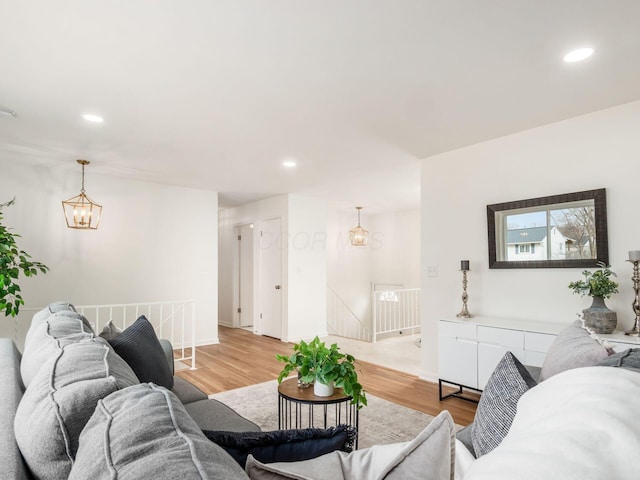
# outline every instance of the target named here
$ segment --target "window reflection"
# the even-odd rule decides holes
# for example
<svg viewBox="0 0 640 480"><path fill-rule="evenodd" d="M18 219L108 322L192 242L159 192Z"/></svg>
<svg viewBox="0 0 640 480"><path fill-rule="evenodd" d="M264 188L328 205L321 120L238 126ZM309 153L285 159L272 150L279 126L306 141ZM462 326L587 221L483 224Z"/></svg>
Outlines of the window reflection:
<svg viewBox="0 0 640 480"><path fill-rule="evenodd" d="M526 213L512 213L508 211L498 214L505 216L506 234L505 253L499 258L508 261L591 259L597 258L597 253L595 233L595 205L593 199L568 208L557 205L551 205L540 210Z"/></svg>
<svg viewBox="0 0 640 480"><path fill-rule="evenodd" d="M492 205L487 206L489 237L490 268L571 267L595 266L598 261L608 262L605 189L596 190Z"/></svg>

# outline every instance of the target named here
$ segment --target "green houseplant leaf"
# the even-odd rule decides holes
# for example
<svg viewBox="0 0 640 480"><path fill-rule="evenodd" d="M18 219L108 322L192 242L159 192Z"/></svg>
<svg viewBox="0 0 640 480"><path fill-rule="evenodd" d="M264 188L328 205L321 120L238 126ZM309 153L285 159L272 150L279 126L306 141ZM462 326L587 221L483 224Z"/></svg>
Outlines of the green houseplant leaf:
<svg viewBox="0 0 640 480"><path fill-rule="evenodd" d="M618 293L618 283L611 279L617 275L611 270L609 266L601 262L597 263L601 268L592 272L586 270L582 272L585 279L569 283L568 287L576 294L587 295L593 297L597 297L610 298L612 294Z"/></svg>
<svg viewBox="0 0 640 480"><path fill-rule="evenodd" d="M2 224L3 217L2 212L3 208L14 204L15 199L0 205L0 311L7 316L16 316L19 312L20 305L24 305L24 301L20 293L20 287L17 282L21 273L26 277L30 277L48 271L48 267L40 262L30 260L31 256L24 251L18 248L16 239L21 237Z"/></svg>
<svg viewBox="0 0 640 480"><path fill-rule="evenodd" d="M278 382L281 382L296 370L299 372L301 381L308 383L319 381L326 384L334 382L335 386L342 389L345 394L352 397L351 403L360 408L367 405L366 394L358 380L355 364L356 360L353 356L339 352L338 344L333 344L328 347L317 336L307 344L304 340L293 345L294 353L289 356L277 354L275 358L285 364L278 377Z"/></svg>

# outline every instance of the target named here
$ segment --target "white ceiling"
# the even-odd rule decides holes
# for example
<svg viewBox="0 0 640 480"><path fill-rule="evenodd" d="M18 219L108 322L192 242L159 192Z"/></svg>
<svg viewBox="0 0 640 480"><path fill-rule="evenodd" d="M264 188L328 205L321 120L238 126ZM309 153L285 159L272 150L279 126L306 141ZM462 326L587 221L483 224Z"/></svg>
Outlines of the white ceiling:
<svg viewBox="0 0 640 480"><path fill-rule="evenodd" d="M430 155L619 104L640 99L640 1L636 0L185 0L31 0L20 1L0 0L0 105L17 111L16 119L0 119L0 158L75 169L77 157L92 160L88 172L94 179L101 173L219 191L221 205L232 205L287 192L326 196L350 208L358 204L376 210L410 208L419 204L419 160ZM595 48L595 55L585 62L567 65L561 59L568 50L588 44ZM102 125L88 124L79 116L87 111L105 116ZM281 161L293 157L298 163L296 170L284 170Z"/></svg>

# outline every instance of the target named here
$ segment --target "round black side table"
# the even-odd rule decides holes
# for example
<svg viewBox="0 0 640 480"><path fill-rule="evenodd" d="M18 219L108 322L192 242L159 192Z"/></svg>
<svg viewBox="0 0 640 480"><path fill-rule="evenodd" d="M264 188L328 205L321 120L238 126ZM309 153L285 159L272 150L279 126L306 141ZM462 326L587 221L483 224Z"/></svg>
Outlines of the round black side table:
<svg viewBox="0 0 640 480"><path fill-rule="evenodd" d="M278 387L278 429L327 428L334 425L344 424L354 427L358 433L359 421L359 411L356 405L351 404L351 396L345 395L341 389L336 388L333 395L326 397L319 397L314 394L313 386L306 388L298 387L297 378L290 378L280 383ZM356 435L355 448L358 448L358 438Z"/></svg>

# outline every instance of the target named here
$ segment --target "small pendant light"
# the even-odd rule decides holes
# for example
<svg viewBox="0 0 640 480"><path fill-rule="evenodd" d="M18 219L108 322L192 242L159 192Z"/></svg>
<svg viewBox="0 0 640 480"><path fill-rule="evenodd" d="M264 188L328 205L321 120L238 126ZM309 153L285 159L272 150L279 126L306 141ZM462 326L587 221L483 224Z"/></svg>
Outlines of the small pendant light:
<svg viewBox="0 0 640 480"><path fill-rule="evenodd" d="M356 207L358 218L358 225L350 230L350 238L352 246L365 246L367 241L368 231L361 227L360 222L360 211L363 207Z"/></svg>
<svg viewBox="0 0 640 480"><path fill-rule="evenodd" d="M98 228L102 209L102 206L94 202L85 194L84 175L85 166L91 162L85 160L76 160L82 167L82 187L79 195L62 202L63 209L68 228L81 229L89 229L94 230Z"/></svg>

